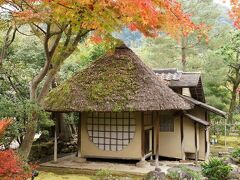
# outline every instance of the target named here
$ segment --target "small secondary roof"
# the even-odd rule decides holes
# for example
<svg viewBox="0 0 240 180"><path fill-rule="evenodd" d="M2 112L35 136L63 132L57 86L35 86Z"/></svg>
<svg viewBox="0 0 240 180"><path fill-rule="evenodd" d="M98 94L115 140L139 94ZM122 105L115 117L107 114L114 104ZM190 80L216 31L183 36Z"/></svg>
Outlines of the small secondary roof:
<svg viewBox="0 0 240 180"><path fill-rule="evenodd" d="M189 88L193 98L200 101L205 102L204 92L203 90L201 77L201 73L199 72L187 72L179 71L175 68L168 68L164 69L158 69L154 70L154 71L159 78L164 80L168 82L168 86L173 89L178 88Z"/></svg>
<svg viewBox="0 0 240 180"><path fill-rule="evenodd" d="M190 97L182 95L180 95L181 97L187 100L192 103L194 103L194 104L207 110L221 116L225 118L227 114L226 113L226 112L220 110L214 107L202 102L196 100Z"/></svg>

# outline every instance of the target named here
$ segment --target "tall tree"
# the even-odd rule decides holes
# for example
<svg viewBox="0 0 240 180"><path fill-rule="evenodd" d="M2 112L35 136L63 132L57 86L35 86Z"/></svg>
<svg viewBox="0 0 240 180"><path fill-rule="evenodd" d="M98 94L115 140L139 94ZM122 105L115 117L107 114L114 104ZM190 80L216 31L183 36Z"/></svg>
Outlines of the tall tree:
<svg viewBox="0 0 240 180"><path fill-rule="evenodd" d="M184 8L184 12L191 14L191 19L201 27L202 26L206 28L195 29L195 31L190 31L186 33L184 26L180 27L180 33L178 43L169 37L161 34L162 38L150 39L145 40L142 47L143 49L140 48L135 50L148 62L149 61L156 66L165 67L169 67L173 66L183 70L189 69L188 62L191 62L193 58L195 65L202 61L204 55L208 48L209 48L208 43L221 33L222 29L221 28L226 25L222 24L220 26L220 19L224 11L220 5L216 4L211 0L206 0L202 1L196 0L189 1L185 0L180 0ZM199 57L199 59L196 58Z"/></svg>
<svg viewBox="0 0 240 180"><path fill-rule="evenodd" d="M119 1L111 0L75 0L71 1L65 0L53 0L49 1L43 0L0 0L1 12L7 14L1 21L7 21L10 25L9 30L13 29L12 37L7 36L11 33L7 33L6 39L10 39L10 43L14 37L15 32L27 34L32 34L38 37L42 42L45 54L45 61L44 65L37 75L31 80L30 87L30 100L40 105L50 88L52 82L59 71L64 61L76 50L79 43L83 41L90 34L98 34L98 36L119 30L126 25L132 30L139 30L144 34L148 36L155 36L159 30L166 32L175 38L179 36L180 32L179 30L182 26L186 27L183 31L189 32L199 27L191 22L189 15L186 15L182 10L181 4L176 1L166 0L123 0ZM35 111L31 115L28 119L25 136L20 151L25 159L28 157L34 137L37 125L38 115ZM30 27L32 31L26 32L22 32L21 27L25 25ZM3 47L8 47L9 43L5 43Z"/></svg>
<svg viewBox="0 0 240 180"><path fill-rule="evenodd" d="M234 111L236 110L237 98L238 89L240 85L240 32L238 31L237 31L232 35L231 39L228 44L227 44L222 48L221 53L225 61L225 62L229 68L229 71L227 77L228 81L228 85L226 86L229 86L231 94L231 98L228 113L228 122L232 124L234 124L233 117Z"/></svg>

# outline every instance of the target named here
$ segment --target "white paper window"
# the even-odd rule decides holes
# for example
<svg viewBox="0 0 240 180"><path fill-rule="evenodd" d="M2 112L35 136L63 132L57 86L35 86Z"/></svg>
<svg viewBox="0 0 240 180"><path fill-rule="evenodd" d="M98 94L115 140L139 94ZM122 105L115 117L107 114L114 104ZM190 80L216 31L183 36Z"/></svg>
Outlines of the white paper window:
<svg viewBox="0 0 240 180"><path fill-rule="evenodd" d="M128 145L134 137L136 127L134 115L132 112L113 113L107 112L109 113L99 113L95 112L93 113L89 113L88 116L87 125L89 138L99 149L107 151L119 151L123 149L128 146Z"/></svg>

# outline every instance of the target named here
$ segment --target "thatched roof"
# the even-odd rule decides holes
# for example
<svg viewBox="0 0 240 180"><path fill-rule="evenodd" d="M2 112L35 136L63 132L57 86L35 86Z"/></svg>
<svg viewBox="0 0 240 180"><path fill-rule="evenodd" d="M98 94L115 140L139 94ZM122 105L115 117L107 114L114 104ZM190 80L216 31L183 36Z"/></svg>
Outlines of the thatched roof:
<svg viewBox="0 0 240 180"><path fill-rule="evenodd" d="M181 110L190 109L191 105L165 85L164 82L159 81L159 79L152 70L145 65L131 50L124 45L120 46L122 47L116 48L115 53L108 54L92 63L92 65L81 71L59 86L51 91L45 99L44 104L44 108L49 111L59 111L63 112L76 111L136 111L159 110Z"/></svg>

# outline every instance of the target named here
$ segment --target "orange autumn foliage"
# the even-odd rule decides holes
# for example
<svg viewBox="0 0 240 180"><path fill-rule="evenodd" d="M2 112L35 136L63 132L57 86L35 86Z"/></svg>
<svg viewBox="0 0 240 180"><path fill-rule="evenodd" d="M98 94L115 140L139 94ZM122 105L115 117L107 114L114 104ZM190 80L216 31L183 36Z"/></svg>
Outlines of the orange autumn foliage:
<svg viewBox="0 0 240 180"><path fill-rule="evenodd" d="M0 151L0 179L7 180L25 180L30 178L31 176L31 168L27 165L25 165L13 150L6 150L4 151Z"/></svg>
<svg viewBox="0 0 240 180"><path fill-rule="evenodd" d="M234 22L234 26L238 29L240 29L240 1L238 0L230 0L231 4L230 16L233 20Z"/></svg>
<svg viewBox="0 0 240 180"><path fill-rule="evenodd" d="M197 25L192 22L190 15L183 12L181 4L176 0L13 0L0 0L0 3L5 4L12 4L12 16L16 24L22 24L31 22L38 23L49 23L47 22L62 24L69 23L77 29L81 28L89 30L95 30L101 33L117 31L121 29L122 27L127 26L132 30L139 30L145 35L154 37L158 35L159 31L164 32L175 38L177 38L183 34L186 35L203 27L202 25Z"/></svg>
<svg viewBox="0 0 240 180"><path fill-rule="evenodd" d="M3 118L5 119L0 120L0 138L2 134L3 135L4 132L7 127L11 124L12 120L13 119L7 118Z"/></svg>
<svg viewBox="0 0 240 180"><path fill-rule="evenodd" d="M14 151L9 149L9 150L0 151L0 179L7 180L25 180L30 178L31 176L31 171L33 167L31 167L26 164L22 161L21 160ZM0 121L0 138L4 133L4 132L8 126L12 123L13 120L10 118L5 118L1 120Z"/></svg>

